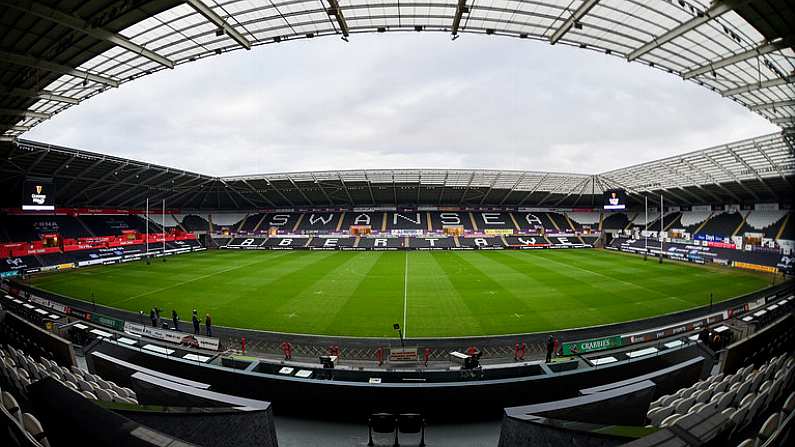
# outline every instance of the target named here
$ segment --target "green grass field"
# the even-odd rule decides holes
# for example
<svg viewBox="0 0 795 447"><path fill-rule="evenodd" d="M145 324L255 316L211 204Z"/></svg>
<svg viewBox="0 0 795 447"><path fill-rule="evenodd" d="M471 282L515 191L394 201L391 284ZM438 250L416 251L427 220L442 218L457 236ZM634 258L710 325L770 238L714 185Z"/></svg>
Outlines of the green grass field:
<svg viewBox="0 0 795 447"><path fill-rule="evenodd" d="M590 326L644 318L708 304L710 291L717 302L762 288L769 282L765 275L725 268L700 266L671 262L659 264L654 260L596 249L577 250L356 252L346 251L211 251L167 258L169 262L135 263L87 268L33 277L34 286L90 302L92 292L97 303L146 314L155 304L169 314L174 307L183 319L189 319L191 308L198 308L201 315L210 312L216 325L297 333L390 337L396 336L391 325L401 323L409 337L498 335Z"/></svg>

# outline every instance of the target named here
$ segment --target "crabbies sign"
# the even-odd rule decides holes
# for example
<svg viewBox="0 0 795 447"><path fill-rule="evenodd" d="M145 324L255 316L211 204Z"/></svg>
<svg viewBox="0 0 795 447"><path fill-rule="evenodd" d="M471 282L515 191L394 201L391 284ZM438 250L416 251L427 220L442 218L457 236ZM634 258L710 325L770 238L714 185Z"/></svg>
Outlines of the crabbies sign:
<svg viewBox="0 0 795 447"><path fill-rule="evenodd" d="M195 335L183 332L179 332L157 328L129 322L125 322L124 327L124 331L137 335L169 342L186 346L211 350L219 350L219 339L217 338Z"/></svg>
<svg viewBox="0 0 795 447"><path fill-rule="evenodd" d="M615 336L611 337L599 338L575 342L567 343L563 343L562 350L563 355L574 355L616 348L623 345L623 341L621 336Z"/></svg>

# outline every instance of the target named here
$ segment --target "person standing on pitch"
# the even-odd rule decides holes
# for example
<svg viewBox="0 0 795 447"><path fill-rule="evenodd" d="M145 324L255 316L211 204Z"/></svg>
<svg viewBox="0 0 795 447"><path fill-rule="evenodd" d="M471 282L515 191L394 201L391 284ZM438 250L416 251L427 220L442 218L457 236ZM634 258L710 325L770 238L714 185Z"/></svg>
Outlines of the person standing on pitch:
<svg viewBox="0 0 795 447"><path fill-rule="evenodd" d="M212 337L212 321L211 317L209 313L207 313L205 318L206 334L207 336Z"/></svg>
<svg viewBox="0 0 795 447"><path fill-rule="evenodd" d="M192 319L194 330L194 335L199 335L200 333L200 323L198 318L197 311L196 309L193 310Z"/></svg>
<svg viewBox="0 0 795 447"><path fill-rule="evenodd" d="M550 363L551 361L554 350L555 344L554 338L550 335L547 340L546 345L546 363Z"/></svg>
<svg viewBox="0 0 795 447"><path fill-rule="evenodd" d="M153 327L157 327L157 319L156 314L154 306L150 311L150 318L152 326Z"/></svg>
<svg viewBox="0 0 795 447"><path fill-rule="evenodd" d="M178 319L178 315L175 309L172 309L172 319L175 331L179 331Z"/></svg>

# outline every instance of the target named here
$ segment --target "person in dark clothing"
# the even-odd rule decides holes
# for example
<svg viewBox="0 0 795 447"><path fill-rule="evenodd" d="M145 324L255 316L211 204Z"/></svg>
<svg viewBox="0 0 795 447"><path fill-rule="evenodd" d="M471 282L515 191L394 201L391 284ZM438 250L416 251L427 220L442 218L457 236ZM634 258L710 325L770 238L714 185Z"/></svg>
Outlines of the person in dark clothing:
<svg viewBox="0 0 795 447"><path fill-rule="evenodd" d="M175 331L179 331L178 321L178 315L175 309L172 309L172 319Z"/></svg>
<svg viewBox="0 0 795 447"><path fill-rule="evenodd" d="M160 327L161 325L160 309L156 306L155 305L154 311L155 309L156 323L156 327Z"/></svg>
<svg viewBox="0 0 795 447"><path fill-rule="evenodd" d="M206 330L206 335L210 337L212 336L212 320L210 314L208 314L210 313L206 314L205 322Z"/></svg>
<svg viewBox="0 0 795 447"><path fill-rule="evenodd" d="M153 327L157 327L157 319L156 314L154 306L150 311L150 318L152 326Z"/></svg>
<svg viewBox="0 0 795 447"><path fill-rule="evenodd" d="M194 309L192 317L192 319L194 330L194 335L199 335L200 333L200 323L197 314L196 310Z"/></svg>
<svg viewBox="0 0 795 447"><path fill-rule="evenodd" d="M554 350L555 343L554 338L550 335L547 340L546 347L546 363L550 363L551 361Z"/></svg>

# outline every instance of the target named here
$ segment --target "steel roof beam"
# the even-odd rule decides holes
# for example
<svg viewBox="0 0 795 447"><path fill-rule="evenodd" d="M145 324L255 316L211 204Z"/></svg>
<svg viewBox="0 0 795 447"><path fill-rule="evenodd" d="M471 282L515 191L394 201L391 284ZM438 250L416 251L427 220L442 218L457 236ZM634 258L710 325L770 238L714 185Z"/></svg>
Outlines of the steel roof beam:
<svg viewBox="0 0 795 447"><path fill-rule="evenodd" d="M775 124L783 125L787 124L791 125L795 125L795 117L789 116L791 117L786 117L774 118L770 119L771 122Z"/></svg>
<svg viewBox="0 0 795 447"><path fill-rule="evenodd" d="M795 100L784 100L780 101L775 101L751 106L748 108L752 111L757 111L771 108L782 107L795 107Z"/></svg>
<svg viewBox="0 0 795 447"><path fill-rule="evenodd" d="M329 8L327 11L328 15L332 15L336 18L340 28L340 31L344 38L347 38L349 35L349 31L347 23L337 0L324 0L329 4Z"/></svg>
<svg viewBox="0 0 795 447"><path fill-rule="evenodd" d="M349 190L340 172L336 172L337 176L342 186L343 190L348 198L350 204L352 205L354 204L354 200L353 200Z"/></svg>
<svg viewBox="0 0 795 447"><path fill-rule="evenodd" d="M686 72L682 75L683 79L688 79L728 66L733 65L751 58L760 56L783 49L790 47L793 39L790 36L789 38L781 39L777 41L763 44L754 48L704 65Z"/></svg>
<svg viewBox="0 0 795 447"><path fill-rule="evenodd" d="M462 17L464 13L469 13L469 9L466 5L466 0L458 0L456 9L451 30L451 35L453 36L454 40L458 34Z"/></svg>
<svg viewBox="0 0 795 447"><path fill-rule="evenodd" d="M579 7L552 35L549 40L551 44L555 44L577 23L586 15L587 15L590 11L600 0L585 0Z"/></svg>
<svg viewBox="0 0 795 447"><path fill-rule="evenodd" d="M681 36L694 29L732 10L736 7L747 3L751 0L741 0L733 1L725 0L716 3L706 11L700 14L657 37L655 37L649 42L637 49L631 52L627 57L627 61L633 61L638 58L674 39Z"/></svg>
<svg viewBox="0 0 795 447"><path fill-rule="evenodd" d="M14 109L0 108L0 115L5 115L18 116L28 118L38 119L45 120L50 118L51 114L47 113L21 109Z"/></svg>
<svg viewBox="0 0 795 447"><path fill-rule="evenodd" d="M12 88L10 89L2 89L2 94L10 96L26 98L31 98L65 103L73 105L76 105L80 103L78 99L60 95L54 93L49 91L17 88Z"/></svg>
<svg viewBox="0 0 795 447"><path fill-rule="evenodd" d="M271 206L276 207L275 203L265 196L258 190L253 187L248 181L249 180L242 180L242 183L245 185L259 196L263 201L267 203Z"/></svg>
<svg viewBox="0 0 795 447"><path fill-rule="evenodd" d="M146 48L134 43L125 37L117 33L111 32L98 27L94 28L84 19L51 8L36 2L26 1L14 1L0 0L0 5L20 10L24 12L49 21L59 24L90 36L96 39L101 40L122 48L171 69L175 66L174 62Z"/></svg>
<svg viewBox="0 0 795 447"><path fill-rule="evenodd" d="M32 57L8 52L0 50L0 60L17 65L63 74L91 81L112 87L117 87L121 84L119 81L80 70L71 67L42 60Z"/></svg>
<svg viewBox="0 0 795 447"><path fill-rule="evenodd" d="M251 50L251 43L241 34L230 25L222 18L200 0L185 0L185 2L195 9L200 14L220 29L221 29L231 38L246 49Z"/></svg>
<svg viewBox="0 0 795 447"><path fill-rule="evenodd" d="M747 93L758 90L788 84L795 81L795 73L781 78L772 79L742 86L735 88L722 91L719 93L724 97Z"/></svg>

